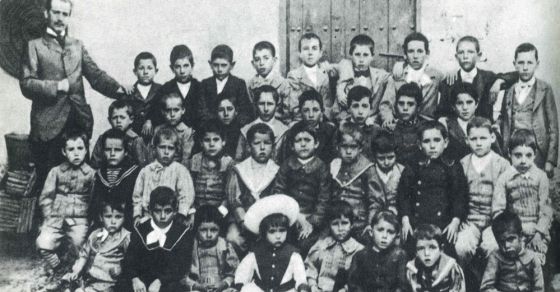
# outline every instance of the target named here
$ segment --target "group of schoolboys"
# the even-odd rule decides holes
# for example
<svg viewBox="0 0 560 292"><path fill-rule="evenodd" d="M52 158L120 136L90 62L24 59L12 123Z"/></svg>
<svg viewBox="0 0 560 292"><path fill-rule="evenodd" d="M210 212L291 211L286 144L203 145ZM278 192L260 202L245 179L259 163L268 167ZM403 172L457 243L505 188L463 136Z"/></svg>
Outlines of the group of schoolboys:
<svg viewBox="0 0 560 292"><path fill-rule="evenodd" d="M251 267L260 273L256 285L260 290L287 291L466 291L544 291L543 266L552 274L547 256L553 213L549 196L549 180L557 163L558 131L555 102L550 86L533 75L539 63L537 48L527 43L518 46L514 55L515 73L497 74L476 67L480 52L478 39L466 35L457 42L456 54L461 70L446 80L428 61L430 43L422 33L411 33L403 42L405 61L396 64L392 74L371 66L374 54L374 41L366 35L355 36L350 43L350 59L336 64L319 63L324 51L318 35L306 32L299 41L301 66L289 72L286 79L273 71L277 56L273 45L265 40L254 45L252 63L258 73L247 82L231 74L235 64L231 47L222 44L213 49L209 63L214 75L200 82L193 78L193 54L185 44L174 47L170 56L170 67L176 77L161 86L153 81L158 69L155 56L143 51L134 60L134 72L138 78L133 95L125 96L109 106L109 120L113 128L100 135L87 165L88 141L84 133L65 133L62 152L67 161L50 170L39 201L45 219L36 242L55 288L63 282L77 283L87 291L232 291L243 287L235 271L244 255L257 257ZM288 228L286 241L297 246L304 260L307 282L301 285L279 279L293 264L282 258L274 261L276 245L269 254L254 246L262 237L247 230L246 212L257 200L275 194L284 194L296 200L300 210L295 223ZM64 241L76 255L69 261L59 252ZM502 87L506 91L501 102L495 95Z"/></svg>

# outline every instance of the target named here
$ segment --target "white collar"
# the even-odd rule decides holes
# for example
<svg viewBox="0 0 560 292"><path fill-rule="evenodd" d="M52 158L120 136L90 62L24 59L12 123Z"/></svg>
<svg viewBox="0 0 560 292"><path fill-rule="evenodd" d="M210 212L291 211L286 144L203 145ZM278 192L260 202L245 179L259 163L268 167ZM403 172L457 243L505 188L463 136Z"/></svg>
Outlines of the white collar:
<svg viewBox="0 0 560 292"><path fill-rule="evenodd" d="M257 162L251 157L250 157L235 166L240 177L252 195L255 199L259 199L262 192L269 186L276 176L279 166L270 158L267 163L263 164Z"/></svg>
<svg viewBox="0 0 560 292"><path fill-rule="evenodd" d="M525 86L530 87L534 85L536 81L536 77L534 76L528 81L523 81L520 79L518 80L517 85L520 86Z"/></svg>
<svg viewBox="0 0 560 292"><path fill-rule="evenodd" d="M164 228L160 228L155 224L153 219L150 219L150 224L153 229L154 230L147 234L146 241L148 245L153 243L158 242L160 247L163 247L165 243L166 239L166 234L169 230L171 227L173 222L171 222L168 226Z"/></svg>
<svg viewBox="0 0 560 292"><path fill-rule="evenodd" d="M317 84L318 74L319 66L317 65L310 67L303 65L304 71L313 84Z"/></svg>
<svg viewBox="0 0 560 292"><path fill-rule="evenodd" d="M481 173L491 161L493 157L493 151L490 151L488 154L482 157L479 157L474 154L472 154L471 158L471 162L473 167L477 173Z"/></svg>
<svg viewBox="0 0 560 292"><path fill-rule="evenodd" d="M189 82L185 83L177 82L177 85L180 92L183 98L186 97L189 92L191 84L190 80Z"/></svg>
<svg viewBox="0 0 560 292"><path fill-rule="evenodd" d="M476 65L469 73L461 68L460 71L460 75L463 82L472 83L477 74L478 71Z"/></svg>
<svg viewBox="0 0 560 292"><path fill-rule="evenodd" d="M376 169L378 175L385 184L387 183L390 177L391 177L395 170L394 170L395 168L394 167L386 173L381 170L378 166L379 165L375 165L375 169Z"/></svg>
<svg viewBox="0 0 560 292"><path fill-rule="evenodd" d="M222 80L220 80L217 78L216 77L217 93L220 94L222 92L229 78L229 76L228 76Z"/></svg>
<svg viewBox="0 0 560 292"><path fill-rule="evenodd" d="M460 118L457 118L457 121L460 127L463 131L465 135L466 137L467 135L467 126L469 122L470 121L465 121Z"/></svg>
<svg viewBox="0 0 560 292"><path fill-rule="evenodd" d="M297 158L297 159L302 165L306 165L308 163L312 160L313 160L314 156L311 157L307 159L303 159Z"/></svg>
<svg viewBox="0 0 560 292"><path fill-rule="evenodd" d="M145 85L138 83L137 82L136 87L144 99L147 98L147 97L152 86L152 83L148 84L150 85Z"/></svg>
<svg viewBox="0 0 560 292"><path fill-rule="evenodd" d="M48 34L54 37L63 37L67 34L66 33L65 31L62 31L62 33L60 35L50 27L47 27L46 31L47 33Z"/></svg>

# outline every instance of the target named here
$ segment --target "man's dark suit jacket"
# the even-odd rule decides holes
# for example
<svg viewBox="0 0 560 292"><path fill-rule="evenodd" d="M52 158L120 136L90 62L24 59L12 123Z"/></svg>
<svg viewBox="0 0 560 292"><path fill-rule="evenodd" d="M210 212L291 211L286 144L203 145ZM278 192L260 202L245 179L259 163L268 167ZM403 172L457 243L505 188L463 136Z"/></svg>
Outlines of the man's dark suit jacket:
<svg viewBox="0 0 560 292"><path fill-rule="evenodd" d="M249 97L247 86L245 81L233 75L230 75L221 93L217 94L217 87L216 78L212 77L205 79L201 82L202 88L202 97L200 100L200 107L202 110L203 116L202 114L203 120L206 120L217 117L217 109L220 101L224 98L230 99L236 108L240 125L242 126L254 120L255 116L254 107L252 102Z"/></svg>

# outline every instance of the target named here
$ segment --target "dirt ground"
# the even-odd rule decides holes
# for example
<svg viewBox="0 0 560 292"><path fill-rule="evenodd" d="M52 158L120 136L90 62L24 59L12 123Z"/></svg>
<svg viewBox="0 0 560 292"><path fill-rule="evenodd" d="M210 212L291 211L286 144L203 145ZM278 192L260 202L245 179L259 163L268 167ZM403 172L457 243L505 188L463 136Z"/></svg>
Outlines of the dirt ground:
<svg viewBox="0 0 560 292"><path fill-rule="evenodd" d="M20 292L41 292L46 279L36 250L34 246L34 239L35 235L17 235L12 233L0 232L0 291Z"/></svg>

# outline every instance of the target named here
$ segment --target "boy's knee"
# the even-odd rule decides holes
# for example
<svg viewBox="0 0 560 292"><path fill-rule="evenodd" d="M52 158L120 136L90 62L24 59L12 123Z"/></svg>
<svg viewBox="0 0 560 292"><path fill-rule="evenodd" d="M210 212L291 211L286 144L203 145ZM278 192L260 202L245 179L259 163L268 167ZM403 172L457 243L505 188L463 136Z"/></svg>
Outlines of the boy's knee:
<svg viewBox="0 0 560 292"><path fill-rule="evenodd" d="M38 249L47 250L51 251L57 249L60 244L59 241L59 237L55 234L48 232L41 232L37 238L36 241L36 246Z"/></svg>
<svg viewBox="0 0 560 292"><path fill-rule="evenodd" d="M74 226L73 225L71 232L68 233L68 235L71 240L73 245L76 246L81 246L85 240L87 235L88 230L88 226L85 224L78 224Z"/></svg>

